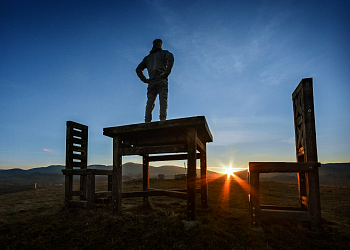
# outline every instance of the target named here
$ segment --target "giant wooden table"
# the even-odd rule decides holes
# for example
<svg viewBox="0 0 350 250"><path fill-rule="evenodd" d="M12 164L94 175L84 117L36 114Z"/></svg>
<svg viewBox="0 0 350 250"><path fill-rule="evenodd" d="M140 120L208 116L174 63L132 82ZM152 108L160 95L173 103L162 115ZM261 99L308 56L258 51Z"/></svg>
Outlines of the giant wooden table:
<svg viewBox="0 0 350 250"><path fill-rule="evenodd" d="M147 197L152 196L164 195L187 199L187 216L188 220L195 220L196 173L196 160L200 159L201 197L201 206L206 208L208 193L206 173L207 172L206 149L206 143L214 141L204 116L199 116L162 121L103 128L103 134L113 138L113 158L112 191L112 199L113 213L117 214L121 214L121 210L122 198L129 197L144 197L144 202L148 202ZM157 161L186 160L188 164L187 177L187 188L184 192L176 191L149 189L149 162ZM122 156L139 155L143 157L143 192L125 193L122 192Z"/></svg>

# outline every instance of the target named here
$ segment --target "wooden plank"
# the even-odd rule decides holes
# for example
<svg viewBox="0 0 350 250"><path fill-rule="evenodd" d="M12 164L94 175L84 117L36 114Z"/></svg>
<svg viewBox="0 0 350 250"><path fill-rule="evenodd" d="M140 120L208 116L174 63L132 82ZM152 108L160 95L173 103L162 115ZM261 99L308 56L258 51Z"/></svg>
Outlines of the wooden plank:
<svg viewBox="0 0 350 250"><path fill-rule="evenodd" d="M69 207L76 207L83 208L87 208L87 201L79 200L70 200L69 203Z"/></svg>
<svg viewBox="0 0 350 250"><path fill-rule="evenodd" d="M316 136L315 121L314 110L313 91L313 87L312 78L306 78L308 79L303 79L303 87L302 92L303 90L304 111L305 115L304 119L305 129L304 133L305 147L306 154L305 161L309 162L310 161L317 162L318 160L317 153Z"/></svg>
<svg viewBox="0 0 350 250"><path fill-rule="evenodd" d="M115 137L114 139L113 137L113 162L112 183L112 200L113 214L120 215L121 215L122 211L122 156L120 153L121 141L119 137Z"/></svg>
<svg viewBox="0 0 350 250"><path fill-rule="evenodd" d="M186 126L193 126L197 124L203 124L205 120L205 116L201 116L197 117L193 117L185 118L173 119L159 122L145 123L134 124L115 127L112 127L104 128L104 135L110 136L111 135L112 137L117 134L132 133L140 131L149 130L162 130L162 129Z"/></svg>
<svg viewBox="0 0 350 250"><path fill-rule="evenodd" d="M177 154L175 155L167 155L153 156L149 156L149 160L150 162L159 161L163 161L180 160L186 160L188 159L188 155L186 154ZM201 155L200 153L197 153L197 159L200 159Z"/></svg>
<svg viewBox="0 0 350 250"><path fill-rule="evenodd" d="M81 129L81 138L83 141L81 145L81 147L85 149L84 152L82 152L80 156L76 156L78 155L73 152L73 160L77 158L75 157L82 157L77 159L81 159L81 169L87 169L87 158L88 138L88 128L87 126L83 129ZM85 175L86 176L82 175L80 177L80 189L83 193L80 199L86 200L87 199L88 191L88 177ZM94 206L94 198L95 197L92 197L93 201L87 204L88 208L93 208L90 206ZM89 193L93 193L90 195L94 196L94 192L96 190L94 190ZM75 132L73 128L73 137ZM93 175L93 177L89 176L89 178L95 178ZM92 184L95 185L95 183Z"/></svg>
<svg viewBox="0 0 350 250"><path fill-rule="evenodd" d="M87 126L69 121L67 121L66 127L66 171L73 170L74 167L78 167L82 169L87 169L87 144L88 128ZM87 192L86 188L87 182L86 174L80 175L80 191L73 191L73 176L69 174L67 176L66 173L73 173L71 172L65 172L64 170L62 171L65 176L65 203L67 207L71 201L73 195L77 194L80 196L80 200L85 200L87 196ZM82 137L78 141L83 146L78 148L74 145L77 140L76 136ZM79 132L74 128L79 127ZM77 152L82 152L79 154L75 153ZM76 162L77 159L80 162Z"/></svg>
<svg viewBox="0 0 350 250"><path fill-rule="evenodd" d="M319 186L319 176L318 171L316 172L308 173L307 176L307 183L308 189L307 193L308 201L308 208L310 215L311 228L317 228L321 227L322 222L321 215L320 193Z"/></svg>
<svg viewBox="0 0 350 250"><path fill-rule="evenodd" d="M88 126L78 123L71 121L67 121L67 126L74 128L77 128L81 130L89 128L88 127Z"/></svg>
<svg viewBox="0 0 350 250"><path fill-rule="evenodd" d="M91 171L92 174L97 175L112 175L113 171L114 170L110 170L96 169L89 169L87 170Z"/></svg>
<svg viewBox="0 0 350 250"><path fill-rule="evenodd" d="M97 175L111 175L113 171L114 170L110 170L94 169L63 169L62 171L64 175L86 175L90 174Z"/></svg>
<svg viewBox="0 0 350 250"><path fill-rule="evenodd" d="M73 162L72 157L73 152L72 147L73 146L71 132L72 134L72 127L71 127L69 122L67 122L66 133L66 169L71 169L73 168L72 163Z"/></svg>
<svg viewBox="0 0 350 250"><path fill-rule="evenodd" d="M201 138L206 142L213 142L213 137L210 131L204 116L198 116L196 117L190 117L186 118L174 119L163 121L148 123L144 123L136 124L121 126L105 128L103 130L103 134L107 136L112 137L119 135L120 136L126 136L129 134L140 132L148 132L154 130L158 130L159 132L169 130L173 130L174 128L179 129L183 129L187 130L188 127L196 127L198 130Z"/></svg>
<svg viewBox="0 0 350 250"><path fill-rule="evenodd" d="M96 199L101 198L111 198L112 194L112 192L110 191L101 191L99 192L95 192L95 195Z"/></svg>
<svg viewBox="0 0 350 250"><path fill-rule="evenodd" d="M73 193L72 194L73 188L73 177L71 176L67 176L66 174L65 179L65 207L68 208L69 206L69 201L73 200L72 199Z"/></svg>
<svg viewBox="0 0 350 250"><path fill-rule="evenodd" d="M87 164L88 154L88 128L86 127L87 128L82 130L83 134L84 134L82 138L86 141L80 146L84 149L82 154L86 157L82 160L83 165L82 168L87 169L87 166L88 162Z"/></svg>
<svg viewBox="0 0 350 250"><path fill-rule="evenodd" d="M299 206L302 207L306 207L303 203L303 197L306 197L307 195L306 173L304 172L298 172L297 175L298 179L298 183L299 201Z"/></svg>
<svg viewBox="0 0 350 250"><path fill-rule="evenodd" d="M176 131L176 134L172 131L161 131L153 130L151 131L147 131L147 133L142 133L140 132L133 134L128 135L127 138L123 139L123 145L132 145L135 147L154 146L159 145L163 145L182 144L186 143L186 136L180 132Z"/></svg>
<svg viewBox="0 0 350 250"><path fill-rule="evenodd" d="M196 128L193 127L188 129L188 160L187 181L187 216L188 220L195 220L196 218L195 212L196 192L196 159L197 139L196 141L197 136L197 132Z"/></svg>
<svg viewBox="0 0 350 250"><path fill-rule="evenodd" d="M164 190L164 191L179 192L183 193L187 193L187 188L183 189L176 189ZM201 193L201 188L196 188L196 193ZM147 190L158 190L160 189L156 189L150 188Z"/></svg>
<svg viewBox="0 0 350 250"><path fill-rule="evenodd" d="M145 190L147 191L142 191L126 192L122 193L122 197L125 198L145 197L152 196L164 196L164 190Z"/></svg>
<svg viewBox="0 0 350 250"><path fill-rule="evenodd" d="M301 126L303 130L302 136L304 156L296 158L298 161L311 162L318 162L316 136L313 91L313 78L306 78L308 79L303 79L299 85L303 86L299 89L302 106L301 108L304 115L303 119L303 123ZM318 169L317 168L312 172L301 173L299 176L299 196L301 205L307 208L310 214L311 228L319 228L321 225L321 208L320 204L319 181ZM293 102L298 97L297 95L293 95Z"/></svg>
<svg viewBox="0 0 350 250"><path fill-rule="evenodd" d="M261 208L260 213L261 220L268 220L268 221L273 220L277 220L296 221L310 221L310 216L308 212L302 211L292 211L274 210L262 209Z"/></svg>
<svg viewBox="0 0 350 250"><path fill-rule="evenodd" d="M296 88L292 94L292 98L294 99L296 97L303 87L305 82L305 80L311 79L313 78L305 78L304 80L303 78Z"/></svg>
<svg viewBox="0 0 350 250"><path fill-rule="evenodd" d="M300 116L296 118L296 125L298 126L302 124L303 120L302 116Z"/></svg>
<svg viewBox="0 0 350 250"><path fill-rule="evenodd" d="M163 190L163 195L165 196L172 197L180 199L187 200L188 195L187 194L187 193L173 191L167 190Z"/></svg>
<svg viewBox="0 0 350 250"><path fill-rule="evenodd" d="M186 145L182 144L176 144L174 145L155 146L145 147L127 148L123 148L119 150L120 154L125 155L145 155L149 154L166 153L172 153L185 152L188 150L187 149Z"/></svg>
<svg viewBox="0 0 350 250"><path fill-rule="evenodd" d="M186 200L187 198L187 193L178 191L170 190L151 189L147 189L146 191L132 192L123 193L123 198L141 197L154 196L165 196L177 198Z"/></svg>
<svg viewBox="0 0 350 250"><path fill-rule="evenodd" d="M198 151L202 152L200 153L205 153L206 151L206 147L204 143L202 143L202 142L197 136L196 142Z"/></svg>
<svg viewBox="0 0 350 250"><path fill-rule="evenodd" d="M64 175L78 175L87 174L86 170L76 169L63 169L60 171L62 171Z"/></svg>
<svg viewBox="0 0 350 250"><path fill-rule="evenodd" d="M75 137L80 137L82 139L86 139L84 137L85 135L84 130L79 130L81 131L76 130L73 128L72 132L72 136Z"/></svg>
<svg viewBox="0 0 350 250"><path fill-rule="evenodd" d="M202 208L207 208L208 206L208 192L207 173L207 166L206 153L206 149L204 144L204 150L201 154L200 160L201 184L201 204Z"/></svg>
<svg viewBox="0 0 350 250"><path fill-rule="evenodd" d="M298 207L282 206L266 205L260 205L260 209L263 210L261 209L270 210L282 210L287 211L285 210L290 211L307 211L307 209L306 208Z"/></svg>
<svg viewBox="0 0 350 250"><path fill-rule="evenodd" d="M87 175L86 186L86 190L87 208L90 209L94 209L95 203L95 175L91 174L89 175Z"/></svg>
<svg viewBox="0 0 350 250"><path fill-rule="evenodd" d="M317 162L249 162L249 171L257 171L260 173L281 172L311 172L321 166L321 164Z"/></svg>
<svg viewBox="0 0 350 250"><path fill-rule="evenodd" d="M149 187L149 159L148 155L144 155L143 158L143 191L146 191ZM148 204L148 198L149 197L145 196L143 198L143 203L144 205Z"/></svg>
<svg viewBox="0 0 350 250"><path fill-rule="evenodd" d="M293 104L294 126L295 130L295 135L297 162L304 162L304 150L305 138L304 134L305 128L304 118L305 118L304 106L303 89L304 81L302 80L294 92L292 96Z"/></svg>
<svg viewBox="0 0 350 250"><path fill-rule="evenodd" d="M72 151L75 152L82 152L86 153L86 148L84 147L74 146L73 144L72 149Z"/></svg>
<svg viewBox="0 0 350 250"><path fill-rule="evenodd" d="M81 138L72 137L71 142L73 144L83 145L81 146L83 147L84 146L85 148L85 140Z"/></svg>
<svg viewBox="0 0 350 250"><path fill-rule="evenodd" d="M110 174L108 174L108 191L111 191L112 189L112 173Z"/></svg>
<svg viewBox="0 0 350 250"><path fill-rule="evenodd" d="M248 174L249 182L250 186L249 195L249 211L253 228L256 228L260 227L260 207L259 186L259 173L255 171L254 172L250 171Z"/></svg>
<svg viewBox="0 0 350 250"><path fill-rule="evenodd" d="M84 163L82 162L72 162L71 166L74 168L84 169Z"/></svg>
<svg viewBox="0 0 350 250"><path fill-rule="evenodd" d="M81 160L85 160L86 158L86 156L85 155L77 154L73 153L72 156L73 161L75 159Z"/></svg>
<svg viewBox="0 0 350 250"><path fill-rule="evenodd" d="M87 175L80 175L80 192L81 192L80 196L80 200L86 200L87 198Z"/></svg>

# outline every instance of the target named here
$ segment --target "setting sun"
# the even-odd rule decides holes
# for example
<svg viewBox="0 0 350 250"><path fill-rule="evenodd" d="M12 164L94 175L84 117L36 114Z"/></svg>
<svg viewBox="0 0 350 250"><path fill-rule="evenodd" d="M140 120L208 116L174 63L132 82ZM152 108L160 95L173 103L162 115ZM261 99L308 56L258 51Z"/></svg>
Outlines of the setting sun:
<svg viewBox="0 0 350 250"><path fill-rule="evenodd" d="M236 172L247 170L246 168L242 168L230 167L224 167L222 168L223 170L223 174L225 174L229 176L234 176Z"/></svg>
<svg viewBox="0 0 350 250"><path fill-rule="evenodd" d="M229 176L233 176L233 175L235 171L235 169L231 167L227 168L225 168L225 174L227 174Z"/></svg>

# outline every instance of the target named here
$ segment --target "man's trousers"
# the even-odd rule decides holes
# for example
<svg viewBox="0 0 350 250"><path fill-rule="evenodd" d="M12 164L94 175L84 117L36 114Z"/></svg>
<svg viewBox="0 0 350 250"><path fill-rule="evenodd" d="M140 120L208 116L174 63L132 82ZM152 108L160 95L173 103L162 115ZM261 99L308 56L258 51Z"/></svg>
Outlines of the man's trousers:
<svg viewBox="0 0 350 250"><path fill-rule="evenodd" d="M160 120L166 120L167 114L167 110L168 88L168 84L167 80L163 80L161 81L152 83L148 83L147 94L147 101L145 115L145 122L151 122L152 118L152 112L154 108L157 95L159 95L160 110L160 114L159 116Z"/></svg>

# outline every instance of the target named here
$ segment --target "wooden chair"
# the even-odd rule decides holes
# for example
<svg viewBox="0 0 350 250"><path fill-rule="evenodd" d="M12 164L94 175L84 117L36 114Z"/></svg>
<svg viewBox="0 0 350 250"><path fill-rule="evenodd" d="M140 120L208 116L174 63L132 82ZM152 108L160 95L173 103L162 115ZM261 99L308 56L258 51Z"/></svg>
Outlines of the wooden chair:
<svg viewBox="0 0 350 250"><path fill-rule="evenodd" d="M286 220L309 221L312 228L319 228L321 225L321 213L318 169L321 165L318 161L317 152L315 123L314 110L312 78L306 78L301 81L295 90L292 95L294 116L295 133L296 153L297 162L249 162L248 181L250 185L249 204L249 210L253 229L260 226L261 220ZM265 206L260 204L259 191L259 173L270 173L272 172L278 172L282 173L287 172L296 172L298 176L299 207Z"/></svg>
<svg viewBox="0 0 350 250"><path fill-rule="evenodd" d="M66 145L66 168L62 170L62 171L65 176L65 207L81 207L91 209L93 209L98 198L108 197L111 193L111 182L112 170L106 170L88 169L87 166L88 140L88 126L67 120ZM105 192L95 193L95 175L108 175L108 188L109 192ZM73 191L73 175L79 175L80 179L80 190L76 191ZM73 200L73 196L79 196L79 200Z"/></svg>

